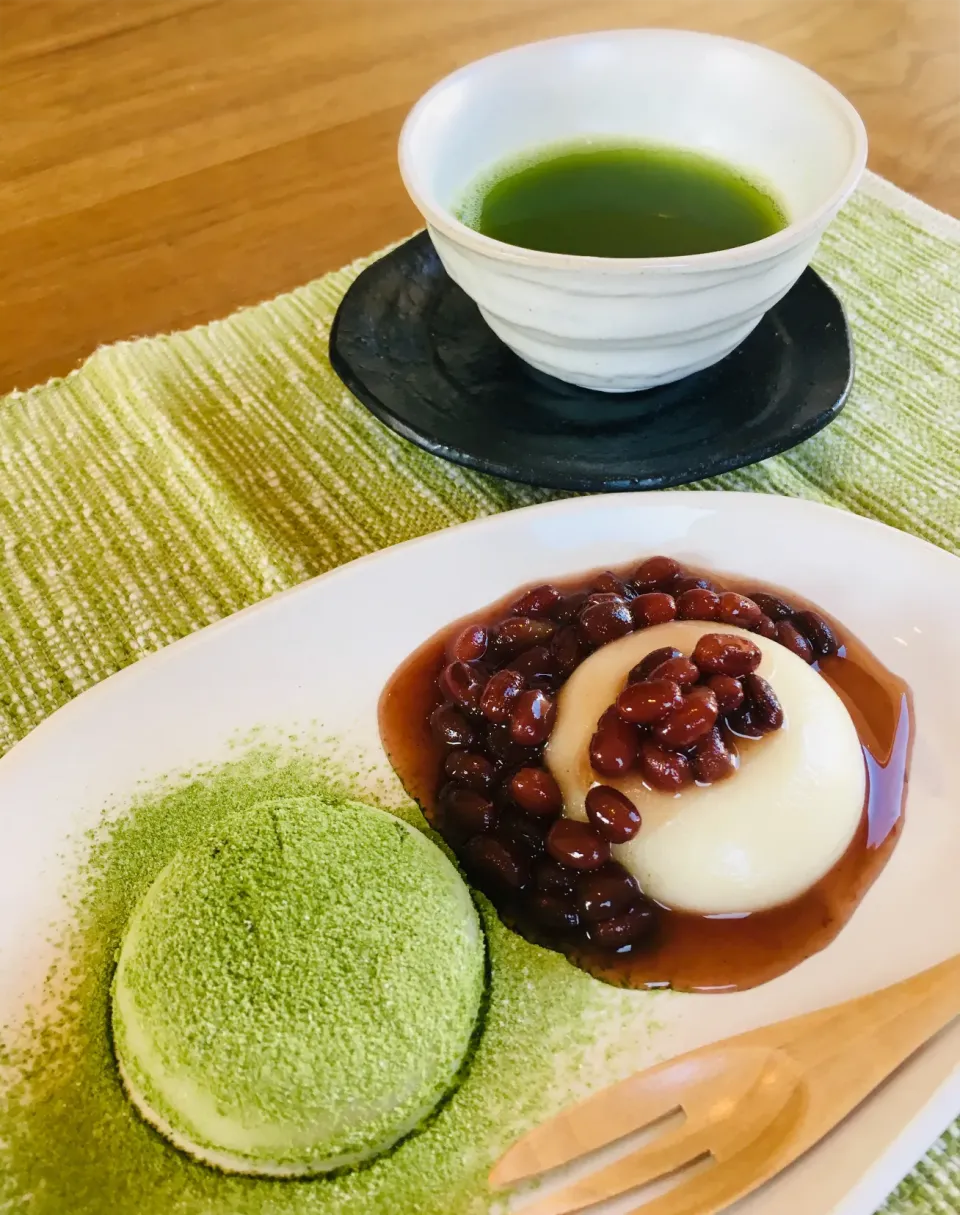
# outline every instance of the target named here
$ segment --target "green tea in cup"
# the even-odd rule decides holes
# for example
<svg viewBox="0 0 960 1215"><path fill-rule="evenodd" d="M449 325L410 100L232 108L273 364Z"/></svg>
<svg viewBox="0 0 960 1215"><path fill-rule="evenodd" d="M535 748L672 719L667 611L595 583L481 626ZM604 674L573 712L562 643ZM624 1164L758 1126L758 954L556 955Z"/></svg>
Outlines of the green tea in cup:
<svg viewBox="0 0 960 1215"><path fill-rule="evenodd" d="M457 213L462 222L489 237L514 246L555 253L615 258L664 257L705 253L754 243L784 228L788 221L776 200L738 170L701 153L657 146L577 144L551 147L486 173L470 187Z"/></svg>

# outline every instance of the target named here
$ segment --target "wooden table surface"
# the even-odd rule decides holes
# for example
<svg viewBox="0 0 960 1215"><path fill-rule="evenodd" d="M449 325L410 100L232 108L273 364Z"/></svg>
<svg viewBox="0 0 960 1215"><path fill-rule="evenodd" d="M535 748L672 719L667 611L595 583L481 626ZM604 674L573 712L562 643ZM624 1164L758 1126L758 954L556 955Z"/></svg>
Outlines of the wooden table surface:
<svg viewBox="0 0 960 1215"><path fill-rule="evenodd" d="M411 231L418 223L396 170L395 146L402 119L415 98L437 78L471 59L518 42L594 28L652 25L698 28L758 41L807 63L844 91L863 114L871 140L870 166L939 208L960 214L960 4L955 0L0 0L0 391L30 385L74 367L99 344L198 323L290 288Z"/></svg>

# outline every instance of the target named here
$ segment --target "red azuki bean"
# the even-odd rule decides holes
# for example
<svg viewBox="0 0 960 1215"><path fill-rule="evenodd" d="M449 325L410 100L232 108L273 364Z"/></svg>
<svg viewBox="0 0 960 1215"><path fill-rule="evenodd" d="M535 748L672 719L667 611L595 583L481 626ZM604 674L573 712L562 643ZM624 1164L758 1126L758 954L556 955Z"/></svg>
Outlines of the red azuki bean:
<svg viewBox="0 0 960 1215"><path fill-rule="evenodd" d="M624 843L635 837L641 826L641 817L633 802L617 789L603 785L595 785L586 793L585 808L589 821L600 836L611 843Z"/></svg>
<svg viewBox="0 0 960 1215"><path fill-rule="evenodd" d="M530 869L527 861L515 843L482 833L468 840L462 851L462 858L468 871L497 888L513 891L520 891L530 884Z"/></svg>
<svg viewBox="0 0 960 1215"><path fill-rule="evenodd" d="M491 831L497 823L497 812L492 802L475 790L447 785L441 792L439 801L446 823L464 838Z"/></svg>
<svg viewBox="0 0 960 1215"><path fill-rule="evenodd" d="M467 627L458 634L449 649L450 658L454 661L468 663L482 658L486 652L488 644L488 631L483 625L475 624Z"/></svg>
<svg viewBox="0 0 960 1215"><path fill-rule="evenodd" d="M554 816L560 813L563 802L561 790L552 775L544 768L525 767L516 772L509 781L509 793L515 803L526 813L535 815Z"/></svg>
<svg viewBox="0 0 960 1215"><path fill-rule="evenodd" d="M596 603L607 602L617 602L623 599L623 597L612 592L592 591L587 595L581 608L581 612L586 607Z"/></svg>
<svg viewBox="0 0 960 1215"><path fill-rule="evenodd" d="M772 687L765 679L754 673L745 677L743 681L744 691L750 706L753 720L765 733L780 729L784 721L783 709Z"/></svg>
<svg viewBox="0 0 960 1215"><path fill-rule="evenodd" d="M683 689L691 687L699 680L701 673L697 666L691 659L682 656L675 658L670 658L656 666L648 678L658 680L665 679L675 682Z"/></svg>
<svg viewBox="0 0 960 1215"><path fill-rule="evenodd" d="M635 764L638 756L639 736L636 728L620 719L615 710L609 711L601 717L597 730L591 738L590 749L591 766L600 774L609 777L619 776L629 771Z"/></svg>
<svg viewBox="0 0 960 1215"><path fill-rule="evenodd" d="M512 659L506 669L518 672L525 677L527 687L552 686L558 675L557 665L551 652L546 646L533 646Z"/></svg>
<svg viewBox="0 0 960 1215"><path fill-rule="evenodd" d="M693 661L704 675L725 674L738 677L751 673L760 663L762 656L760 649L754 642L745 637L731 634L711 633L701 636L693 652Z"/></svg>
<svg viewBox="0 0 960 1215"><path fill-rule="evenodd" d="M756 623L752 626L751 631L756 633L769 640L776 640L776 625L770 617L762 613Z"/></svg>
<svg viewBox="0 0 960 1215"><path fill-rule="evenodd" d="M595 870L610 860L609 844L600 838L594 830L586 823L561 817L552 824L546 838L546 848L549 855L560 864L579 870Z"/></svg>
<svg viewBox="0 0 960 1215"><path fill-rule="evenodd" d="M591 588L591 593L611 593L625 599L629 598L631 593L622 579L611 571L605 571L596 577Z"/></svg>
<svg viewBox="0 0 960 1215"><path fill-rule="evenodd" d="M507 810L499 815L496 831L498 838L513 842L531 862L544 853L546 829L542 822Z"/></svg>
<svg viewBox="0 0 960 1215"><path fill-rule="evenodd" d="M550 643L550 651L553 656L558 675L562 678L566 678L577 666L583 656L583 650L577 629L573 626L564 626L555 634Z"/></svg>
<svg viewBox="0 0 960 1215"><path fill-rule="evenodd" d="M495 777L494 765L486 756L471 752L456 750L447 755L444 765L444 772L452 780L464 786L481 791L489 789L493 784Z"/></svg>
<svg viewBox="0 0 960 1215"><path fill-rule="evenodd" d="M638 900L640 893L636 880L619 864L613 862L595 872L586 874L577 881L577 902L583 920L594 923L609 919L625 910Z"/></svg>
<svg viewBox="0 0 960 1215"><path fill-rule="evenodd" d="M544 584L533 588L523 594L513 605L511 609L511 615L533 617L550 616L563 599L561 592L551 584Z"/></svg>
<svg viewBox="0 0 960 1215"><path fill-rule="evenodd" d="M684 696L681 705L652 727L652 733L664 746L674 749L682 749L690 746L714 727L719 713L717 700L711 689L701 686L694 688Z"/></svg>
<svg viewBox="0 0 960 1215"><path fill-rule="evenodd" d="M504 670L493 674L488 681L479 702L480 711L488 720L498 723L509 722L514 704L526 686L524 677L521 673L511 670Z"/></svg>
<svg viewBox="0 0 960 1215"><path fill-rule="evenodd" d="M691 778L690 766L686 756L678 752L666 749L648 739L643 741L640 748L639 767L644 779L651 787L664 791L674 792L690 782Z"/></svg>
<svg viewBox="0 0 960 1215"><path fill-rule="evenodd" d="M628 676L628 683L640 682L650 677L651 673L662 663L669 660L682 657L681 651L673 647L662 647L648 653L642 660L631 669Z"/></svg>
<svg viewBox="0 0 960 1215"><path fill-rule="evenodd" d="M551 618L559 624L569 624L575 622L587 598L587 594L583 592L575 592L564 596L551 612Z"/></svg>
<svg viewBox="0 0 960 1215"><path fill-rule="evenodd" d="M536 761L538 752L531 748L517 743L512 739L510 727L505 725L494 725L488 728L486 736L486 750L495 763L502 768L517 768Z"/></svg>
<svg viewBox="0 0 960 1215"><path fill-rule="evenodd" d="M652 931L655 921L654 910L650 904L643 901L621 914L591 925L590 938L598 947L609 950L618 950L626 946L636 944L647 936Z"/></svg>
<svg viewBox="0 0 960 1215"><path fill-rule="evenodd" d="M533 868L534 883L537 889L547 894L572 894L577 876L576 872L558 863L549 856L537 858Z"/></svg>
<svg viewBox="0 0 960 1215"><path fill-rule="evenodd" d="M815 654L822 657L836 654L839 649L839 643L830 625L819 614L806 610L794 614L792 622L801 634L805 636L810 643Z"/></svg>
<svg viewBox="0 0 960 1215"><path fill-rule="evenodd" d="M669 622L675 619L677 610L675 601L671 595L660 592L649 592L641 594L630 602L630 609L636 628L643 628Z"/></svg>
<svg viewBox="0 0 960 1215"><path fill-rule="evenodd" d="M683 620L715 620L719 609L719 597L714 591L704 588L695 588L682 592L677 598L677 616Z"/></svg>
<svg viewBox="0 0 960 1215"><path fill-rule="evenodd" d="M736 710L744 701L744 691L740 682L732 676L721 674L709 676L705 684L713 693L717 701L719 712L723 714Z"/></svg>
<svg viewBox="0 0 960 1215"><path fill-rule="evenodd" d="M735 757L727 746L719 729L715 727L698 741L690 757L694 777L699 783L712 784L731 774L735 770L736 764Z"/></svg>
<svg viewBox="0 0 960 1215"><path fill-rule="evenodd" d="M742 737L754 739L761 737L764 731L755 719L753 706L745 701L741 708L725 716L726 725L733 733Z"/></svg>
<svg viewBox="0 0 960 1215"><path fill-rule="evenodd" d="M809 640L789 621L780 621L776 626L776 640L782 645L804 661L809 664L815 660L814 650Z"/></svg>
<svg viewBox="0 0 960 1215"><path fill-rule="evenodd" d="M795 610L778 597L763 591L751 592L750 597L774 623L789 618Z"/></svg>
<svg viewBox="0 0 960 1215"><path fill-rule="evenodd" d="M725 591L720 594L717 615L717 619L723 623L739 626L746 629L751 628L759 619L762 614L761 610L756 603L742 595L731 591Z"/></svg>
<svg viewBox="0 0 960 1215"><path fill-rule="evenodd" d="M446 704L438 707L431 713L429 721L434 737L443 745L453 748L468 748L478 740L475 729L459 709L452 705Z"/></svg>
<svg viewBox="0 0 960 1215"><path fill-rule="evenodd" d="M486 681L485 678L478 669L465 662L456 661L447 665L440 674L439 685L442 693L463 708L473 710L478 709Z"/></svg>
<svg viewBox="0 0 960 1215"><path fill-rule="evenodd" d="M514 704L510 722L510 733L514 742L526 746L537 746L545 742L552 730L556 714L555 702L541 690L533 689L520 694Z"/></svg>
<svg viewBox="0 0 960 1215"><path fill-rule="evenodd" d="M537 921L546 927L558 931L575 931L580 925L580 914L578 908L570 896L546 894L536 894L529 899L529 906L532 914Z"/></svg>
<svg viewBox="0 0 960 1215"><path fill-rule="evenodd" d="M663 556L654 556L644 561L635 571L631 580L639 592L651 591L663 589L665 585L682 573L679 563L671 558Z"/></svg>
<svg viewBox="0 0 960 1215"><path fill-rule="evenodd" d="M589 645L598 647L632 632L634 627L630 607L626 601L617 597L606 599L598 599L586 602L579 615L579 625L582 635Z"/></svg>
<svg viewBox="0 0 960 1215"><path fill-rule="evenodd" d="M669 588L670 592L676 597L691 590L702 589L716 592L717 588L711 581L705 578L692 576L680 576L671 581Z"/></svg>
<svg viewBox="0 0 960 1215"><path fill-rule="evenodd" d="M497 627L493 640L493 650L501 657L510 657L531 646L544 644L549 641L555 631L556 626L553 621L528 617L509 617Z"/></svg>
<svg viewBox="0 0 960 1215"><path fill-rule="evenodd" d="M660 720L673 710L679 708L682 702L682 693L678 684L668 679L652 679L637 683L629 684L617 698L616 707L618 715L627 721L637 725L648 725Z"/></svg>

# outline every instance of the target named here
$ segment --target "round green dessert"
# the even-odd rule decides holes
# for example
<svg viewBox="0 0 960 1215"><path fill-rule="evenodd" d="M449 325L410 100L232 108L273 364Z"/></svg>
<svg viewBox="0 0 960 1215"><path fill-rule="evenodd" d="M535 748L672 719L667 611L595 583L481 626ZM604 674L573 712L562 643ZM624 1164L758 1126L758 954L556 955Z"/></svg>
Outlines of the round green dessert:
<svg viewBox="0 0 960 1215"><path fill-rule="evenodd" d="M268 803L234 817L201 844L177 855L159 875L130 918L121 947L112 992L112 1030L120 1074L131 1099L145 1119L182 1151L221 1170L269 1176L309 1176L361 1162L385 1150L421 1123L456 1081L476 1026L484 985L484 943L476 909L454 865L424 834L382 811L358 803L332 804L306 798Z"/></svg>

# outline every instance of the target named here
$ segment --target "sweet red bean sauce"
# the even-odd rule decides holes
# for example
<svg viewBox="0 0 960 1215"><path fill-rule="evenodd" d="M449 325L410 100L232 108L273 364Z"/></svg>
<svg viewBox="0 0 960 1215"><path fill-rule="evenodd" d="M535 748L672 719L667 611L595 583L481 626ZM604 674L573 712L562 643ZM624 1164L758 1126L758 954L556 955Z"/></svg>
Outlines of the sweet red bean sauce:
<svg viewBox="0 0 960 1215"><path fill-rule="evenodd" d="M505 922L528 939L558 951L599 979L622 986L700 991L741 991L779 976L831 943L885 866L901 832L913 730L910 690L846 630L796 594L736 579L685 570L669 557L653 557L633 566L521 589L432 636L397 669L384 690L378 711L384 747L404 786L453 849L474 885L491 898ZM697 915L664 908L646 898L633 877L611 857L610 848L642 831L641 816L631 801L602 779L635 768L651 788L671 791L691 781L735 780L735 737L759 738L783 724L775 692L754 671L753 647L723 628L734 625L784 645L818 670L842 698L858 731L867 769L867 794L859 831L839 863L804 895L780 907L738 916ZM599 720L590 753L598 783L587 796L587 822L564 818L561 791L544 764L543 751L555 719L557 694L576 667L596 649L622 636L675 619L711 621L718 639L703 638L693 656L666 649L650 654L630 672L624 690Z"/></svg>

